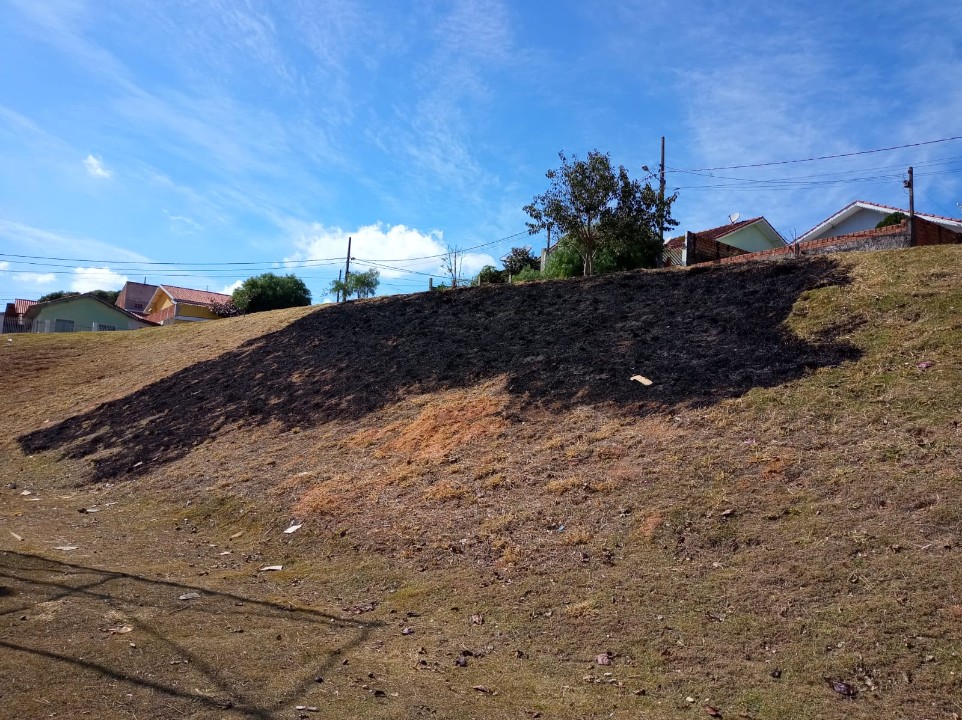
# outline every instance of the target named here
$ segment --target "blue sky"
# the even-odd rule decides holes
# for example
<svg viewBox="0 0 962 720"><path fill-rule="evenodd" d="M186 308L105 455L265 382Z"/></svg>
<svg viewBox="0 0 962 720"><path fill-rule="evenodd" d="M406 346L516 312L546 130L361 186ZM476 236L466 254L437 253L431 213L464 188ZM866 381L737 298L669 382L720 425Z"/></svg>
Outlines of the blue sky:
<svg viewBox="0 0 962 720"><path fill-rule="evenodd" d="M908 165L916 166L918 211L959 217L962 199L962 140L835 160L693 173L686 171L854 152L962 135L962 4L943 0L884 0L872 3L771 1L730 3L647 0L576 1L349 2L345 0L0 0L0 299L33 298L54 289L117 289L125 278L221 290L254 273L294 269L322 302L351 235L356 269L381 265L383 293L424 290L446 246L469 248L464 271L474 272L518 244L543 247L543 238L513 237L525 229L522 207L545 188L544 171L557 165L559 151L581 155L597 147L640 178L642 165L657 166L660 136L667 136L668 189L680 188L675 214L683 231L723 225L730 213L766 216L789 241L856 198L906 207L901 179ZM16 258L11 255L68 258L62 261Z"/></svg>

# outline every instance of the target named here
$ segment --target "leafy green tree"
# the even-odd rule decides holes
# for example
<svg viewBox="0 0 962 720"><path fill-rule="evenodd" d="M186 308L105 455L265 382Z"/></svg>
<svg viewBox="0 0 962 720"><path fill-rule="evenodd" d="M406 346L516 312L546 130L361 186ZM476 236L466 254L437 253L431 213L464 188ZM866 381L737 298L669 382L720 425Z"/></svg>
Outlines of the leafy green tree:
<svg viewBox="0 0 962 720"><path fill-rule="evenodd" d="M494 266L486 265L481 270L476 278L472 281L472 285L477 284L502 284L507 282L507 274L505 271L496 269Z"/></svg>
<svg viewBox="0 0 962 720"><path fill-rule="evenodd" d="M876 229L897 225L908 218L904 213L897 211L888 215L879 222L876 226Z"/></svg>
<svg viewBox="0 0 962 720"><path fill-rule="evenodd" d="M540 270L540 259L534 256L529 248L514 247L502 260L502 264L505 271L511 276L517 275L526 269Z"/></svg>
<svg viewBox="0 0 962 720"><path fill-rule="evenodd" d="M80 294L79 292L58 290L59 291L54 291L41 296L38 300L38 302L44 302L54 300L58 300L67 297L75 296Z"/></svg>
<svg viewBox="0 0 962 720"><path fill-rule="evenodd" d="M545 269L542 277L556 279L574 277L583 273L583 262L580 253L566 235L552 248L547 257Z"/></svg>
<svg viewBox="0 0 962 720"><path fill-rule="evenodd" d="M571 248L577 251L581 258L584 276L594 274L599 253L603 250L619 258L621 263L639 263L632 266L654 266L661 248L660 227L678 225L670 216L671 206L677 196L666 197L663 202L651 185L632 180L623 166L613 169L609 155L593 150L583 160L560 153L561 167L547 171L549 186L546 192L537 196L524 209L531 219L527 224L531 235L554 226L565 235Z"/></svg>
<svg viewBox="0 0 962 720"><path fill-rule="evenodd" d="M359 298L372 297L376 292L379 282L379 270L372 269L362 273L350 273L346 280L337 280L332 282L329 291L345 300L354 294Z"/></svg>
<svg viewBox="0 0 962 720"><path fill-rule="evenodd" d="M311 305L311 293L301 279L291 273L282 277L269 272L247 279L232 295L232 303L243 312L249 313L293 307Z"/></svg>

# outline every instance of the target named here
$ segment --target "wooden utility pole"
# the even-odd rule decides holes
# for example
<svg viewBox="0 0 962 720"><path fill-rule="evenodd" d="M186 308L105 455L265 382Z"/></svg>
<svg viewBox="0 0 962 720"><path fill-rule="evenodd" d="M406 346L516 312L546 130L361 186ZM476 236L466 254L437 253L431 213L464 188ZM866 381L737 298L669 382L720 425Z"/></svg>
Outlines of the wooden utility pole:
<svg viewBox="0 0 962 720"><path fill-rule="evenodd" d="M904 184L909 192L909 212L908 225L910 246L916 246L914 195L914 168L910 166L908 169L908 178Z"/></svg>
<svg viewBox="0 0 962 720"><path fill-rule="evenodd" d="M340 285L342 278L343 271L339 269L338 281L337 302L341 302L341 292Z"/></svg>
<svg viewBox="0 0 962 720"><path fill-rule="evenodd" d="M348 281L349 277L351 254L351 247L352 239L349 235L346 263L344 274L344 283L346 288ZM347 298L347 293L345 289L344 296L344 302Z"/></svg>
<svg viewBox="0 0 962 720"><path fill-rule="evenodd" d="M665 196L665 137L661 136L661 143L660 174L660 188L659 192L660 210L659 215L661 246L656 262L656 266L661 267L663 264L663 260L665 236L665 212L664 208Z"/></svg>

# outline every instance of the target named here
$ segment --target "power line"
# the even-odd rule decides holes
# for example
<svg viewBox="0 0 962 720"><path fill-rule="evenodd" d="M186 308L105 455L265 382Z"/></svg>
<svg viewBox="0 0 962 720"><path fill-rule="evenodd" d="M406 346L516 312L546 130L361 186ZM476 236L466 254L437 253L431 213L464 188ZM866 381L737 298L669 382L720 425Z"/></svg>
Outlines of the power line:
<svg viewBox="0 0 962 720"><path fill-rule="evenodd" d="M882 148L798 159L735 165L692 169L687 172L705 172L712 171L776 166L850 157L871 154L948 142L962 139L962 135Z"/></svg>

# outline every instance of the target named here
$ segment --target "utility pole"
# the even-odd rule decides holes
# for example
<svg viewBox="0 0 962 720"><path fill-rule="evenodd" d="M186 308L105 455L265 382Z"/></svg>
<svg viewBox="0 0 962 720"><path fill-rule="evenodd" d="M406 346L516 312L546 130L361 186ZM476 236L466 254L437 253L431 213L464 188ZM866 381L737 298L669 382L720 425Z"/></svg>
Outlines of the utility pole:
<svg viewBox="0 0 962 720"><path fill-rule="evenodd" d="M663 258L665 237L665 212L664 208L665 196L665 137L661 136L661 143L660 174L660 184L659 197L660 205L659 218L660 228L661 248L656 259L656 266L660 268L663 264Z"/></svg>
<svg viewBox="0 0 962 720"><path fill-rule="evenodd" d="M350 266L351 254L351 245L352 239L349 235L346 263L344 274L344 283L346 289L347 282L348 284ZM347 292L345 288L344 294L343 300L346 301L347 299Z"/></svg>
<svg viewBox="0 0 962 720"><path fill-rule="evenodd" d="M341 301L341 292L340 285L342 278L343 271L339 269L338 281L337 302L340 303Z"/></svg>
<svg viewBox="0 0 962 720"><path fill-rule="evenodd" d="M909 209L908 228L909 232L910 246L915 246L916 242L915 223L914 196L914 168L910 166L908 169L908 179L903 183L909 192Z"/></svg>

